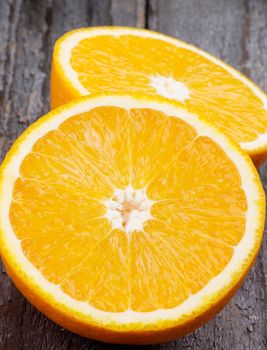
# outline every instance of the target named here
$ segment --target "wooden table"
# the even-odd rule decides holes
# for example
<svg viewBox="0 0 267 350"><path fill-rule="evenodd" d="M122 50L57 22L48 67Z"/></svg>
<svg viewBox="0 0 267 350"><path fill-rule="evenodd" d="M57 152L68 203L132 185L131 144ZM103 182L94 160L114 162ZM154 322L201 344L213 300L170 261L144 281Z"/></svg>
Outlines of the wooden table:
<svg viewBox="0 0 267 350"><path fill-rule="evenodd" d="M1 153L3 157L14 139L30 124L40 116L49 110L49 75L52 49L55 39L69 29L84 26L107 25L121 25L145 27L175 36L197 45L224 60L242 71L267 91L267 0L98 0L0 0L0 115L1 119L0 138ZM185 338L165 344L143 347L139 349L194 350L198 349L207 350L213 349L234 350L267 350L267 240L265 236L262 249L254 267L240 290L227 307L213 321ZM0 349L5 350L88 349L125 349L125 346L110 345L88 340L75 335L59 327L33 308L24 298L10 280L1 264L0 271ZM261 168L261 176L266 189L267 185L266 165Z"/></svg>

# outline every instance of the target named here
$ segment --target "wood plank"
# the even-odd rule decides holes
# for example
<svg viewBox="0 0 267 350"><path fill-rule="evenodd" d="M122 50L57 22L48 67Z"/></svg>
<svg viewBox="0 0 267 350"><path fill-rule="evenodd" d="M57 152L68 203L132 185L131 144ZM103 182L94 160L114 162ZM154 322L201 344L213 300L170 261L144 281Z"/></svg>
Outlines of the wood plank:
<svg viewBox="0 0 267 350"><path fill-rule="evenodd" d="M5 19L9 19L10 13L10 7L8 3L6 2L0 2L0 34L1 32L0 41L0 91L1 95L0 96L2 97L3 90L4 84L3 78L5 69L5 64L7 53L8 42L9 28L9 20Z"/></svg>
<svg viewBox="0 0 267 350"><path fill-rule="evenodd" d="M129 0L125 1L117 0L113 0L111 8L112 22L113 25L136 27L141 27L141 28L145 26L145 0L139 0L135 1Z"/></svg>
<svg viewBox="0 0 267 350"><path fill-rule="evenodd" d="M239 66L242 59L243 21L245 14L245 1L241 0L201 0L189 0L185 1L181 0L169 0L168 2L153 0L149 0L149 19L148 24L149 28L177 37L192 44L194 44L223 59L235 66Z"/></svg>
<svg viewBox="0 0 267 350"><path fill-rule="evenodd" d="M148 23L149 28L174 36L198 46L226 61L248 75L267 91L267 4L264 0L235 0L221 0L217 1L211 0L170 0L166 2L158 0L150 0ZM256 263L254 267L240 290L227 307L212 321L194 333L178 341L169 343L166 347L162 346L162 349L223 349L267 349L267 322L266 318L267 292L266 284L267 276L267 242L265 233L263 246ZM261 171L261 178L267 190L267 165L264 165Z"/></svg>

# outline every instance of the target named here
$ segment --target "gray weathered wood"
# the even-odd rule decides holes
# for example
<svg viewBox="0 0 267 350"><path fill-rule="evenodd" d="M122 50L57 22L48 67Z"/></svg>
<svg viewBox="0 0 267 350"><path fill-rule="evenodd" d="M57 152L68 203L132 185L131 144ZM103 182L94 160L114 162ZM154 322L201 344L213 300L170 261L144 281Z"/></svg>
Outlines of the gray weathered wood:
<svg viewBox="0 0 267 350"><path fill-rule="evenodd" d="M180 38L195 44L220 57L249 75L267 91L267 4L265 0L107 0L49 0L45 1L23 0L0 0L0 136L1 158L5 154L11 143L30 123L49 110L49 74L53 42L66 31L76 27L96 25L122 25L148 27ZM213 321L185 338L166 344L143 347L139 349L155 349L234 350L252 349L259 350L267 349L267 309L266 287L267 273L267 243L265 237L262 250L255 266L237 295L226 308ZM7 350L28 349L40 350L113 349L125 349L124 346L107 345L82 338L62 329L33 308L16 289L1 265L0 273L0 349ZM262 181L267 189L267 165L261 168Z"/></svg>

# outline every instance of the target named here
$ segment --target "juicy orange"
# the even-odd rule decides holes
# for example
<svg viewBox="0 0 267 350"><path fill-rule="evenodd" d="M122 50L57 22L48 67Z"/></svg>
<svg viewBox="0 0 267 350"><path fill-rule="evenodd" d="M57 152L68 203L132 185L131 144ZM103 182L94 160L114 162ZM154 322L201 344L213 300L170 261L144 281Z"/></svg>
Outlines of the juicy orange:
<svg viewBox="0 0 267 350"><path fill-rule="evenodd" d="M98 27L94 28L85 28L69 32L57 41L53 56L51 80L51 94L52 108L77 97L93 93L120 92L145 93L149 95L156 95L182 102L184 106L193 112L203 116L240 144L243 149L249 153L257 166L267 157L267 98L261 90L241 74L221 61L199 49L170 37L157 33L145 30L120 27Z"/></svg>
<svg viewBox="0 0 267 350"><path fill-rule="evenodd" d="M31 126L14 144L2 164L0 182L1 254L8 272L18 287L30 301L50 318L68 329L88 337L118 343L153 343L182 336L204 323L223 307L237 289L254 260L260 245L264 223L265 203L264 193L256 171L247 155L220 132L198 117L168 100L143 97L139 95L92 95L70 103L51 112Z"/></svg>

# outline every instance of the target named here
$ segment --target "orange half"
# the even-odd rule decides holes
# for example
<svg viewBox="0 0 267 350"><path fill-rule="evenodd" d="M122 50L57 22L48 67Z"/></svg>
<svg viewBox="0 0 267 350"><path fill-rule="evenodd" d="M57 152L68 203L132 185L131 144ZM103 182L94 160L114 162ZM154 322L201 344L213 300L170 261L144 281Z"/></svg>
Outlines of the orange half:
<svg viewBox="0 0 267 350"><path fill-rule="evenodd" d="M118 343L154 343L182 336L204 323L223 307L238 287L252 264L259 248L264 224L265 202L264 193L256 171L248 157L242 150L206 122L175 104L159 98L155 99L136 95L94 95L70 103L49 113L26 130L13 146L2 164L0 182L1 255L8 272L18 287L30 301L50 318L68 329L91 338Z"/></svg>
<svg viewBox="0 0 267 350"><path fill-rule="evenodd" d="M97 27L79 29L67 33L56 42L53 56L51 80L51 102L53 108L80 96L96 93L117 92L143 93L154 96L162 96L181 103L193 113L199 114L221 129L225 134L231 136L252 157L254 162L258 165L267 157L267 99L265 94L249 80L240 73L216 58L201 50L176 39L152 31L122 27Z"/></svg>

